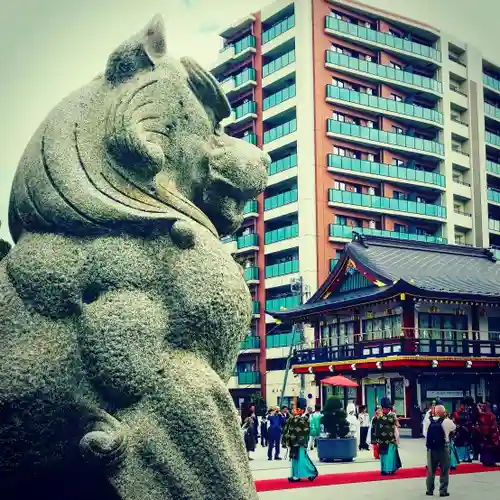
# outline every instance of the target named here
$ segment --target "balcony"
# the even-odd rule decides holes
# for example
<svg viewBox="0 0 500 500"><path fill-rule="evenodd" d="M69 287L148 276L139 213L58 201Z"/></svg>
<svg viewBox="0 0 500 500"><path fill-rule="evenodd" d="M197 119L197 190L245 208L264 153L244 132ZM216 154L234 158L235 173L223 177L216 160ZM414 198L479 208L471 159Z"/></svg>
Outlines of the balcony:
<svg viewBox="0 0 500 500"><path fill-rule="evenodd" d="M486 168L487 172L495 176L496 176L500 177L500 164L487 160L486 163Z"/></svg>
<svg viewBox="0 0 500 500"><path fill-rule="evenodd" d="M302 340L302 335L298 332L283 333L268 335L266 338L266 346L268 349L275 348L289 347L291 345L299 345Z"/></svg>
<svg viewBox="0 0 500 500"><path fill-rule="evenodd" d="M293 133L297 130L297 119L293 119L290 121L285 123L264 132L263 143L267 144L280 138Z"/></svg>
<svg viewBox="0 0 500 500"><path fill-rule="evenodd" d="M304 364L330 362L391 356L395 354L413 356L445 355L461 356L465 358L486 356L491 357L496 357L500 355L500 340L474 340L483 336L486 332L479 332L419 329L402 329L396 332L386 331L361 335L361 341L353 344L339 345L329 344L328 339L324 339L307 349L298 350L294 364ZM489 332L492 338L498 338L498 332ZM412 335L419 336L415 340Z"/></svg>
<svg viewBox="0 0 500 500"><path fill-rule="evenodd" d="M244 351L255 350L260 350L260 337L253 335L249 335L241 342L240 346L240 350Z"/></svg>
<svg viewBox="0 0 500 500"><path fill-rule="evenodd" d="M244 207L243 212L245 218L256 217L258 217L258 201L254 199L247 202Z"/></svg>
<svg viewBox="0 0 500 500"><path fill-rule="evenodd" d="M447 244L447 239L438 236L421 234L390 231L383 230L364 227L356 227L333 224L329 224L329 236L331 240L346 240L351 241L352 239L353 232L368 236L377 236L407 241L416 241L428 243Z"/></svg>
<svg viewBox="0 0 500 500"><path fill-rule="evenodd" d="M230 127L235 125L242 126L247 123L253 120L257 117L257 109L255 101L248 101L233 109L231 116L223 120L221 124L224 127Z"/></svg>
<svg viewBox="0 0 500 500"><path fill-rule="evenodd" d="M331 102L339 101L343 103L347 102L355 105L356 108L367 108L381 110L384 114L407 117L419 121L423 121L432 124L443 125L443 114L433 109L430 109L385 98L371 95L331 85L327 85L326 90L326 101Z"/></svg>
<svg viewBox="0 0 500 500"><path fill-rule="evenodd" d="M263 111L270 109L296 96L296 86L297 85L293 84L275 93L270 95L263 100Z"/></svg>
<svg viewBox="0 0 500 500"><path fill-rule="evenodd" d="M363 210L371 212L398 212L402 215L417 216L421 218L446 219L446 208L442 206L437 205L405 200L351 192L333 189L329 189L328 194L328 199L329 205L335 206L339 205L348 205L354 208L359 207Z"/></svg>
<svg viewBox="0 0 500 500"><path fill-rule="evenodd" d="M497 190L492 188L488 188L487 193L487 197L488 201L490 201L496 204L500 204L500 191Z"/></svg>
<svg viewBox="0 0 500 500"><path fill-rule="evenodd" d="M259 317L260 315L260 304L258 301L254 300L252 300L252 315L255 317Z"/></svg>
<svg viewBox="0 0 500 500"><path fill-rule="evenodd" d="M432 156L444 157L444 145L438 142L419 138L408 135L390 132L343 122L331 119L327 119L327 135L332 136L348 136L359 140L355 142L367 143L378 146L381 144L386 145L395 150L404 151L410 150Z"/></svg>
<svg viewBox="0 0 500 500"><path fill-rule="evenodd" d="M299 259L290 260L290 261L269 265L265 267L265 278L268 279L285 275L299 272Z"/></svg>
<svg viewBox="0 0 500 500"><path fill-rule="evenodd" d="M433 187L444 189L446 184L445 177L441 174L408 168L373 162L345 157L332 154L328 154L327 160L328 170L346 170L355 173L361 177L370 179L377 178L390 178L404 181L405 184L418 185Z"/></svg>
<svg viewBox="0 0 500 500"><path fill-rule="evenodd" d="M244 251L258 250L258 234L254 233L251 233L237 238L237 252Z"/></svg>
<svg viewBox="0 0 500 500"><path fill-rule="evenodd" d="M273 26L262 33L262 44L264 45L266 44L280 35L286 32L291 29L295 26L295 17L296 16L292 15L278 23Z"/></svg>
<svg viewBox="0 0 500 500"><path fill-rule="evenodd" d="M240 138L243 140L251 144L256 145L257 145L257 137L255 133L249 133Z"/></svg>
<svg viewBox="0 0 500 500"><path fill-rule="evenodd" d="M293 203L298 201L298 188L293 189L276 195L265 199L264 202L264 211L272 210L285 205Z"/></svg>
<svg viewBox="0 0 500 500"><path fill-rule="evenodd" d="M265 235L265 244L267 245L290 239L298 237L299 232L298 228L298 224L294 224L278 229L266 232Z"/></svg>
<svg viewBox="0 0 500 500"><path fill-rule="evenodd" d="M248 68L232 77L231 77L223 82L221 84L222 89L229 99L233 98L247 91L252 87L256 86L257 84L256 72L254 68Z"/></svg>
<svg viewBox="0 0 500 500"><path fill-rule="evenodd" d="M470 158L469 154L463 151L458 148L453 147L450 156L453 165L459 166L465 169L470 169L471 165Z"/></svg>
<svg viewBox="0 0 500 500"><path fill-rule="evenodd" d="M325 31L329 33L345 35L346 38L356 41L361 40L396 53L402 52L410 55L440 63L441 61L441 52L431 47L394 36L389 33L380 32L375 30L337 19L337 18L327 15L325 18Z"/></svg>
<svg viewBox="0 0 500 500"><path fill-rule="evenodd" d="M290 309L299 305L300 303L300 297L297 295L292 295L273 299L266 300L266 312L270 313L282 310L283 309Z"/></svg>
<svg viewBox="0 0 500 500"><path fill-rule="evenodd" d="M496 92L500 93L500 80L488 75L484 74L483 75L483 84L490 89Z"/></svg>
<svg viewBox="0 0 500 500"><path fill-rule="evenodd" d="M232 64L244 61L249 54L256 52L256 39L254 35L249 35L233 44L228 44L220 50L216 63L214 64L213 71L217 72L221 71L230 64Z"/></svg>
<svg viewBox="0 0 500 500"><path fill-rule="evenodd" d="M489 230L500 235L500 220L490 219L488 219L488 226Z"/></svg>
<svg viewBox="0 0 500 500"><path fill-rule="evenodd" d="M258 372L238 372L237 376L238 384L241 385L259 385L260 383L260 373Z"/></svg>
<svg viewBox="0 0 500 500"><path fill-rule="evenodd" d="M263 78L264 78L295 62L295 50L292 50L275 59L264 65L262 69L262 74Z"/></svg>
<svg viewBox="0 0 500 500"><path fill-rule="evenodd" d="M440 81L416 74L371 62L352 57L329 50L326 50L326 66L333 69L342 68L348 69L364 77L368 76L379 81L386 81L390 84L398 84L406 88L412 88L419 91L424 91L437 95L442 94L442 84Z"/></svg>
<svg viewBox="0 0 500 500"><path fill-rule="evenodd" d="M271 176L290 169L297 167L297 154L295 153L275 161L272 161L268 168L268 175Z"/></svg>
<svg viewBox="0 0 500 500"><path fill-rule="evenodd" d="M486 131L485 136L485 138L486 144L492 146L496 148L500 148L500 136L495 134L488 131Z"/></svg>
<svg viewBox="0 0 500 500"><path fill-rule="evenodd" d="M258 284L259 282L259 271L258 267L248 267L244 269L244 278L248 285L249 284Z"/></svg>
<svg viewBox="0 0 500 500"><path fill-rule="evenodd" d="M484 105L484 111L486 116L493 119L500 121L500 108L494 106L490 104L485 102Z"/></svg>
<svg viewBox="0 0 500 500"><path fill-rule="evenodd" d="M497 260L500 260L500 248L495 246L492 246L491 249L493 253L493 254Z"/></svg>

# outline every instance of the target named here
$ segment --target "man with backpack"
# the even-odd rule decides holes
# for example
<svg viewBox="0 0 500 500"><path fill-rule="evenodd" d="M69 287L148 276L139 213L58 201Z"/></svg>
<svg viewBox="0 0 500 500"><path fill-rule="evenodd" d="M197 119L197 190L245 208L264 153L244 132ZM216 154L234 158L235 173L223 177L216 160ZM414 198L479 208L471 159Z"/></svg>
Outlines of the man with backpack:
<svg viewBox="0 0 500 500"><path fill-rule="evenodd" d="M437 405L434 410L433 414L426 416L423 425L423 432L426 439L427 455L427 477L426 484L427 488L426 493L427 496L433 496L434 492L436 471L440 467L440 497L448 497L449 474L450 470L450 434L457 428L452 420L446 417L446 411L443 405Z"/></svg>

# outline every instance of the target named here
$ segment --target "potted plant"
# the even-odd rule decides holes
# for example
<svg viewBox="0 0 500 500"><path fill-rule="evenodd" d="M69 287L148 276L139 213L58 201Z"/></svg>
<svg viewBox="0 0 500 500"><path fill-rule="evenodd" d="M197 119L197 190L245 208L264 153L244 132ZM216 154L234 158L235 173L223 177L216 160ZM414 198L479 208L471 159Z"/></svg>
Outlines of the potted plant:
<svg viewBox="0 0 500 500"><path fill-rule="evenodd" d="M356 437L349 437L350 426L346 419L347 415L343 408L341 399L334 396L330 396L325 403L323 410L323 415L321 418L321 423L327 436L326 438L318 438L317 445L318 456L320 461L338 461L351 462L357 455L357 444Z"/></svg>

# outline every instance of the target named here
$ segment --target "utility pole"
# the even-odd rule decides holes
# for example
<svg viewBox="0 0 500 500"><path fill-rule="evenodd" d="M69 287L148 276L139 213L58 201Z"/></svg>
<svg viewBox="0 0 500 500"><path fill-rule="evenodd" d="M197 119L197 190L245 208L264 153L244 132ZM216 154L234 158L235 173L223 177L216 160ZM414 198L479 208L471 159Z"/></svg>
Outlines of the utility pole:
<svg viewBox="0 0 500 500"><path fill-rule="evenodd" d="M296 333L300 331L301 337L300 344L304 344L304 334L302 325L299 327L295 322L292 326L292 339L286 364L284 377L280 400L280 407L284 399L288 377L294 355L295 347L297 344L294 343ZM305 299L307 300L309 292L308 287L304 285L302 276L293 280L290 285L292 293L299 296L300 300L299 304L303 304ZM300 374L300 387L299 398L305 398L305 378L304 374Z"/></svg>

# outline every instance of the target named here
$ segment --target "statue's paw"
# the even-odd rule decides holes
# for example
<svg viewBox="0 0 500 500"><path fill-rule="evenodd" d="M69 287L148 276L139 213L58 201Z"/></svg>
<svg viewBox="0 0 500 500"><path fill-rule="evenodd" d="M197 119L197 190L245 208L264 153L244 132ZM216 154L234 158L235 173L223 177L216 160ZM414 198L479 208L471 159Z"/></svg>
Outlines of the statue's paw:
<svg viewBox="0 0 500 500"><path fill-rule="evenodd" d="M87 462L91 462L105 466L111 466L119 464L123 459L126 453L128 446L127 433L124 426L110 415L99 410L99 419L95 422L91 431L84 435L79 444L81 454Z"/></svg>

